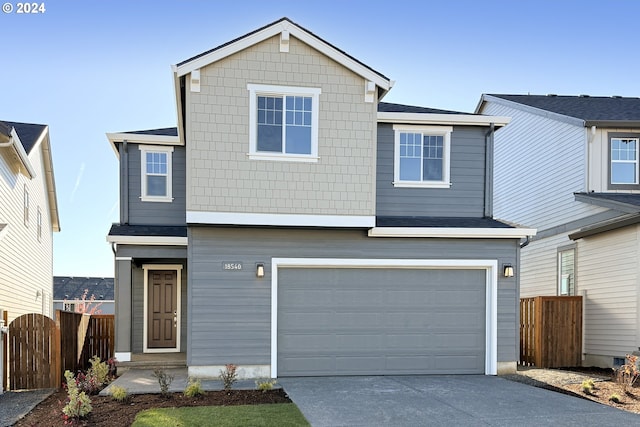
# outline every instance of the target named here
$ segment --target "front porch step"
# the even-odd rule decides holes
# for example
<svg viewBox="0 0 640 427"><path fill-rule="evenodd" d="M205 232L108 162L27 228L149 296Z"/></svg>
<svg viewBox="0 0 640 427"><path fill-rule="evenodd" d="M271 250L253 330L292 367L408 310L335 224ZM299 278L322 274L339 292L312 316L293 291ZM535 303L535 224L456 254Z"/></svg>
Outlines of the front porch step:
<svg viewBox="0 0 640 427"><path fill-rule="evenodd" d="M125 369L159 369L182 368L186 368L186 353L142 353L140 354L132 354L131 361L123 362L117 362L117 367Z"/></svg>

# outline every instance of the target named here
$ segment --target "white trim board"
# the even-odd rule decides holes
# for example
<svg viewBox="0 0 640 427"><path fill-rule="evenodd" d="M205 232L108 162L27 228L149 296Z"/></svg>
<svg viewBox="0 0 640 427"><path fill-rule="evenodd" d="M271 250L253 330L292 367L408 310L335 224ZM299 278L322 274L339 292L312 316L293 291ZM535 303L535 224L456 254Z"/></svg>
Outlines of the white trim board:
<svg viewBox="0 0 640 427"><path fill-rule="evenodd" d="M271 378L277 378L278 374L277 358L278 342L278 268L400 268L411 269L480 269L486 271L486 292L485 341L485 375L497 375L497 302L498 260L467 260L463 259L439 260L403 259L353 259L331 258L273 258L271 270Z"/></svg>
<svg viewBox="0 0 640 427"><path fill-rule="evenodd" d="M143 353L165 353L180 352L181 330L181 273L183 266L179 264L145 264L141 267L143 268L144 283L143 287L144 291L143 310ZM157 348L151 349L147 348L148 342L148 274L149 270L160 270L175 271L177 279L176 292L177 290L177 314L176 337L176 348Z"/></svg>
<svg viewBox="0 0 640 427"><path fill-rule="evenodd" d="M536 235L537 230L529 228L467 228L445 227L372 227L368 233L368 237L424 237L449 238L524 238Z"/></svg>
<svg viewBox="0 0 640 427"><path fill-rule="evenodd" d="M481 126L489 126L492 124L497 127L501 127L506 125L511 121L511 117L482 115L460 114L415 113L395 112L377 112L377 122L385 122L401 124L428 125L458 125Z"/></svg>
<svg viewBox="0 0 640 427"><path fill-rule="evenodd" d="M189 224L214 224L237 225L251 225L305 227L350 227L369 228L375 226L375 216L317 215L287 214L270 214L250 213L228 212L208 212L186 211L186 222Z"/></svg>

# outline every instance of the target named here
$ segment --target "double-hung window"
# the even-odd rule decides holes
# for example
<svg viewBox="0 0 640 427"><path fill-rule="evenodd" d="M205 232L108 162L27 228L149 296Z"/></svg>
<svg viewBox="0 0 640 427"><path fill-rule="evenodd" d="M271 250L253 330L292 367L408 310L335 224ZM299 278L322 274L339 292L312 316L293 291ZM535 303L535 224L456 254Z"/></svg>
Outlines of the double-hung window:
<svg viewBox="0 0 640 427"><path fill-rule="evenodd" d="M153 202L172 202L172 157L173 147L151 146L140 146L141 158L141 200Z"/></svg>
<svg viewBox="0 0 640 427"><path fill-rule="evenodd" d="M317 161L318 143L318 122L319 96L321 92L319 88L305 88L248 84L250 100L249 104L250 112L250 158L276 160L309 161Z"/></svg>
<svg viewBox="0 0 640 427"><path fill-rule="evenodd" d="M611 150L610 157L611 161L610 166L610 183L613 185L635 185L639 184L638 177L638 156L639 138L614 138L610 139L610 146Z"/></svg>
<svg viewBox="0 0 640 427"><path fill-rule="evenodd" d="M575 295L575 248L566 248L568 249L559 250L558 255L558 295Z"/></svg>
<svg viewBox="0 0 640 427"><path fill-rule="evenodd" d="M394 187L412 187L445 188L450 187L450 151L452 127L448 126L420 126L394 125L395 137L394 178Z"/></svg>

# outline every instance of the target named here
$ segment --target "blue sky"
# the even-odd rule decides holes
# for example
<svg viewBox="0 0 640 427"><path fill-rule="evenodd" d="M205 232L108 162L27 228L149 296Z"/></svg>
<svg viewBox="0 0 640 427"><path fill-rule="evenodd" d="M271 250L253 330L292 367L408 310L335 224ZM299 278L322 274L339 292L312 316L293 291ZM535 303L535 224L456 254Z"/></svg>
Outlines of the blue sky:
<svg viewBox="0 0 640 427"><path fill-rule="evenodd" d="M54 275L113 276L113 255L105 238L111 223L118 221L118 183L117 160L104 134L108 132L176 126L176 115L170 66L285 16L396 81L385 101L472 112L482 93L493 93L639 96L640 35L636 18L640 15L640 2L630 0L588 1L401 1L206 1L202 0L126 1L45 1L46 13L36 15L0 14L0 49L2 53L0 119L49 124L62 229L54 238Z"/></svg>

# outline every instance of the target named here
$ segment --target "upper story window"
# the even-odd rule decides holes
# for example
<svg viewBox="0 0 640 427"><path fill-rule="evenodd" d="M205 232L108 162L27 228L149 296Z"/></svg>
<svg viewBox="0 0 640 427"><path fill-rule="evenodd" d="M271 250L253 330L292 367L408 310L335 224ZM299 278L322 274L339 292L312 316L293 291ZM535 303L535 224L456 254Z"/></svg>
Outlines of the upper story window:
<svg viewBox="0 0 640 427"><path fill-rule="evenodd" d="M558 252L558 295L575 295L575 248L567 248Z"/></svg>
<svg viewBox="0 0 640 427"><path fill-rule="evenodd" d="M37 209L37 238L38 242L40 242L42 237L42 214L39 206Z"/></svg>
<svg viewBox="0 0 640 427"><path fill-rule="evenodd" d="M173 147L151 146L140 146L141 156L141 200L152 202L172 202L172 159Z"/></svg>
<svg viewBox="0 0 640 427"><path fill-rule="evenodd" d="M399 187L450 188L450 156L451 134L454 129L450 126L420 126L394 125L395 137L394 180L394 186Z"/></svg>
<svg viewBox="0 0 640 427"><path fill-rule="evenodd" d="M26 184L25 183L24 187L23 212L24 226L28 226L29 220L29 203L30 205L29 198L29 193Z"/></svg>
<svg viewBox="0 0 640 427"><path fill-rule="evenodd" d="M309 88L247 84L251 99L249 103L250 113L249 121L250 125L250 158L259 159L316 162L318 157L318 130L319 96L322 91L318 88Z"/></svg>
<svg viewBox="0 0 640 427"><path fill-rule="evenodd" d="M624 138L612 137L610 140L610 183L613 185L635 185L639 184L638 177L638 156L639 138Z"/></svg>

